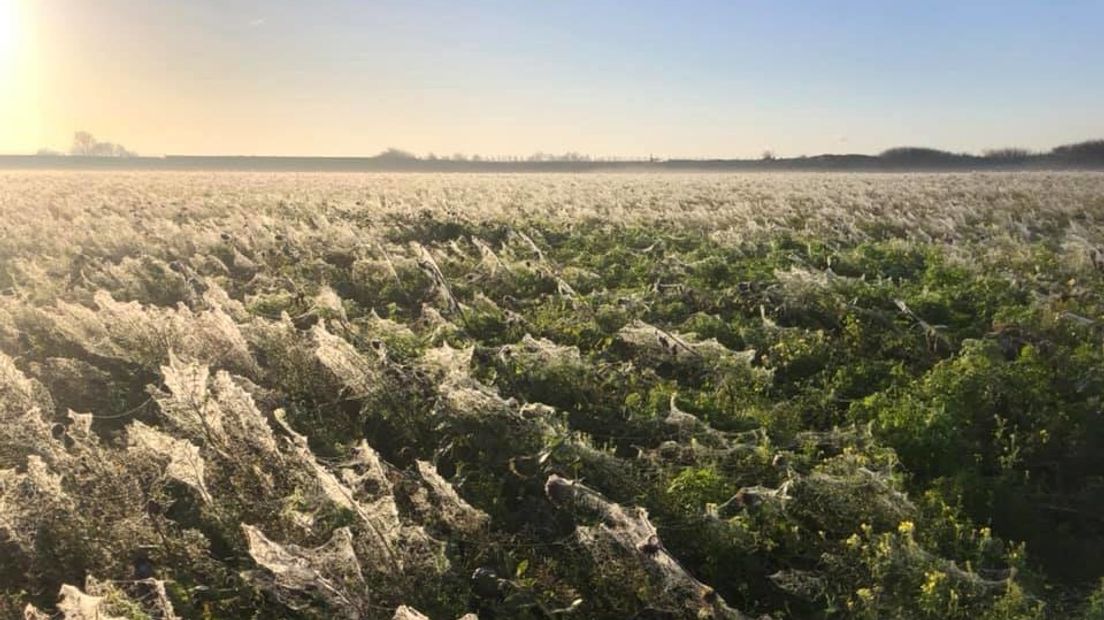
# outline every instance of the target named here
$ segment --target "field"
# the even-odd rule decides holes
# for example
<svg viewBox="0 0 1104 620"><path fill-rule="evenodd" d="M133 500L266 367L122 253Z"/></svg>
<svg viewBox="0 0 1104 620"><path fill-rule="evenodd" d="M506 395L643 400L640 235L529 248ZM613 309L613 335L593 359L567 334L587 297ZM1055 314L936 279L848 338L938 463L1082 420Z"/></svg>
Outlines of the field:
<svg viewBox="0 0 1104 620"><path fill-rule="evenodd" d="M430 175L0 172L0 617L131 618L483 618L1104 618L1104 173L647 175Z"/></svg>

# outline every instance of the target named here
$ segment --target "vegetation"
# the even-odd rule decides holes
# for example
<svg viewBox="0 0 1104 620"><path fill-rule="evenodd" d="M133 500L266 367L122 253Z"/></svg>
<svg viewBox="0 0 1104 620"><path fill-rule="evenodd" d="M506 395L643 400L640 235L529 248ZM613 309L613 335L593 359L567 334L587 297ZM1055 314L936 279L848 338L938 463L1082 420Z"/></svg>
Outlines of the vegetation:
<svg viewBox="0 0 1104 620"><path fill-rule="evenodd" d="M557 154L537 152L525 157L514 155L486 155L457 153L450 156L428 153L424 157L396 148L389 148L371 157L200 156L172 155L161 157L141 157L111 142L99 142L86 132L78 132L74 137L69 159L50 149L41 149L36 156L0 155L0 167L10 169L44 169L189 170L377 172L528 172L757 171L887 171L990 171L1099 170L1104 168L1104 139L1058 146L1047 152L1034 152L1015 147L985 150L982 154L958 153L923 147L900 147L889 149L877 155L855 154L827 154L782 157L767 149L756 159L688 159L647 157L598 157L573 151Z"/></svg>
<svg viewBox="0 0 1104 620"><path fill-rule="evenodd" d="M1104 610L1104 228L1104 178L1097 174L649 176L424 176L64 173L5 173L0 179L0 616L34 618L422 618L744 618L1100 618Z"/></svg>

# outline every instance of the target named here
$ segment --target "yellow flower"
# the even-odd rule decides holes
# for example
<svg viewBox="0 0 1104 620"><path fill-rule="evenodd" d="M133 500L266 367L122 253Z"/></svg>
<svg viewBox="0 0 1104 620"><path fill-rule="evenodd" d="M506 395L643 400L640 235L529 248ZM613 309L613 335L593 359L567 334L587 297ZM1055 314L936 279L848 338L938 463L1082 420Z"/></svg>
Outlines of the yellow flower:
<svg viewBox="0 0 1104 620"><path fill-rule="evenodd" d="M947 576L946 574L940 571L930 571L925 574L926 579L925 583L921 586L922 593L927 596L932 596L946 580Z"/></svg>
<svg viewBox="0 0 1104 620"><path fill-rule="evenodd" d="M908 520L899 522L898 529L899 533L906 535L910 535L914 532L915 526L913 522Z"/></svg>

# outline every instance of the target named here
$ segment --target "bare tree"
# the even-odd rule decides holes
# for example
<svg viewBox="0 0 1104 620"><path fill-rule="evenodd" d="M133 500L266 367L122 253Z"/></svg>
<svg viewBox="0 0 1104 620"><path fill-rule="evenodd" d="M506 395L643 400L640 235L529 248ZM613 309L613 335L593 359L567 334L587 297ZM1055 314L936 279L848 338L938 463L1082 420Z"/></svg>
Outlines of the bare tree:
<svg viewBox="0 0 1104 620"><path fill-rule="evenodd" d="M72 144L70 150L70 154L75 156L98 157L129 157L135 155L123 146L109 142L98 142L93 135L86 131L78 131L74 135Z"/></svg>
<svg viewBox="0 0 1104 620"><path fill-rule="evenodd" d="M70 154L77 156L93 156L96 143L94 136L90 133L85 131L79 131L74 134Z"/></svg>

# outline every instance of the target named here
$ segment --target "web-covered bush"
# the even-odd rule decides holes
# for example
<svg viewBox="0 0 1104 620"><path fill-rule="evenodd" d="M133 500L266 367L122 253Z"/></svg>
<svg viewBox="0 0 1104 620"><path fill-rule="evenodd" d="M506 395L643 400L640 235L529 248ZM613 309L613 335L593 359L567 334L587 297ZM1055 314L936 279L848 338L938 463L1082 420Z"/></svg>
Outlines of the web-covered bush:
<svg viewBox="0 0 1104 620"><path fill-rule="evenodd" d="M504 177L4 174L0 264L0 614L28 618L716 618L769 617L1020 618L1100 616L1100 539L1104 292L1101 180L1095 175Z"/></svg>

